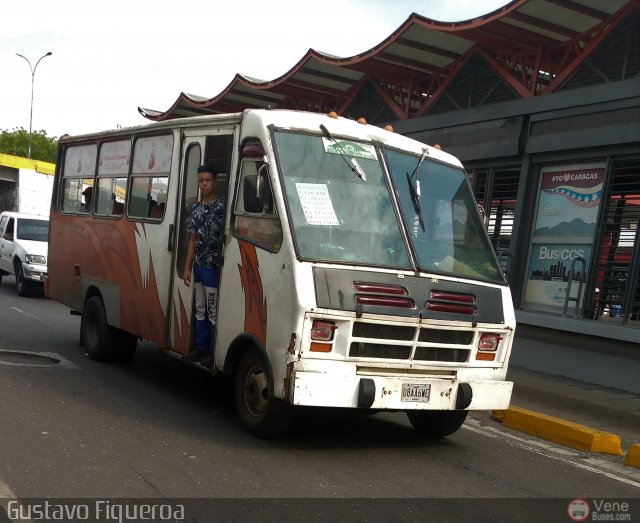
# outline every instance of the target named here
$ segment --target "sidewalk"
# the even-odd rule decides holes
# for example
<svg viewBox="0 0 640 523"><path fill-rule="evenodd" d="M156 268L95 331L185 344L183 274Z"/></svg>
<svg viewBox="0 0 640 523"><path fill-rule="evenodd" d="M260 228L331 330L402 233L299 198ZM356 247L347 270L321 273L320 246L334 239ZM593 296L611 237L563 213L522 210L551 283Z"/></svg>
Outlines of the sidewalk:
<svg viewBox="0 0 640 523"><path fill-rule="evenodd" d="M603 387L596 385L516 367L510 367L506 378L515 383L511 401L511 407L518 407L544 415L555 417L570 423L583 425L601 432L611 433L620 437L622 450L625 454L634 445L640 444L640 396L632 393Z"/></svg>

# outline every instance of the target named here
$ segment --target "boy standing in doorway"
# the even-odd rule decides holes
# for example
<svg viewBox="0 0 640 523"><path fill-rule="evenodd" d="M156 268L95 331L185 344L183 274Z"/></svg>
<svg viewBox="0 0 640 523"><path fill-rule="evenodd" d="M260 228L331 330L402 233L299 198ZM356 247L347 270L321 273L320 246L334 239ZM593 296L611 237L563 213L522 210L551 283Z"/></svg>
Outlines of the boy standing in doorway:
<svg viewBox="0 0 640 523"><path fill-rule="evenodd" d="M187 229L190 234L183 280L186 286L190 286L193 273L196 308L196 349L183 357L189 361L199 363L208 368L213 368L216 333L217 303L217 292L219 277L218 258L220 253L222 236L224 225L224 200L216 194L216 181L212 166L207 163L198 168L197 173L201 200L193 205L187 224Z"/></svg>

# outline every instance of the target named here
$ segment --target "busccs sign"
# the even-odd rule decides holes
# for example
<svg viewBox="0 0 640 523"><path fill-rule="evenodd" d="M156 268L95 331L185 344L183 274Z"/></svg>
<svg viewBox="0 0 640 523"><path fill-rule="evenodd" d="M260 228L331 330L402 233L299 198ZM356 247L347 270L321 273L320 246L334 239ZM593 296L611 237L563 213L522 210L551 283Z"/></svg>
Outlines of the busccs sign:
<svg viewBox="0 0 640 523"><path fill-rule="evenodd" d="M584 254L585 254L583 249L570 249L566 248L558 249L552 249L545 246L541 246L539 251L539 255L538 259L543 260L572 260L578 257L584 258Z"/></svg>

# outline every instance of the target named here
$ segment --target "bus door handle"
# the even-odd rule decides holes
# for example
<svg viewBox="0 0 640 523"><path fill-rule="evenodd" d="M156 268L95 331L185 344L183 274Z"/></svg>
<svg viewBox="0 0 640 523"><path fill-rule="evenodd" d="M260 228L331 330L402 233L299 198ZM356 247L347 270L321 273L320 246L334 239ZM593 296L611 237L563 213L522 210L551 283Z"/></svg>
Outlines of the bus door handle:
<svg viewBox="0 0 640 523"><path fill-rule="evenodd" d="M174 224L170 224L169 227L169 232L168 239L167 250L171 252L173 249L174 229Z"/></svg>

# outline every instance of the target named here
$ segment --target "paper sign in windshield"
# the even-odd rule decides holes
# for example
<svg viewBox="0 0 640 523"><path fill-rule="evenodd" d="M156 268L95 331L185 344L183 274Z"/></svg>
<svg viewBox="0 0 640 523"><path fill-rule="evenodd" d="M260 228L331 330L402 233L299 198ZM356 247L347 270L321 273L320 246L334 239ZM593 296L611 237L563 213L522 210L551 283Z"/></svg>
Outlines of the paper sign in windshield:
<svg viewBox="0 0 640 523"><path fill-rule="evenodd" d="M308 225L340 225L331 201L327 186L324 184L296 183L296 188L298 195L306 220Z"/></svg>

